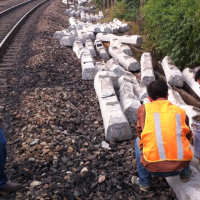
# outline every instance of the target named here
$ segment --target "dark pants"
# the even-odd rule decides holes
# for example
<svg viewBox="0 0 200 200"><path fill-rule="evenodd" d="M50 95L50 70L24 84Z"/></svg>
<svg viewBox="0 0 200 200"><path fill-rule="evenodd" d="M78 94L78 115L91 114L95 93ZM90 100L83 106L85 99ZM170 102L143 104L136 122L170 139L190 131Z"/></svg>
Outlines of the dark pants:
<svg viewBox="0 0 200 200"><path fill-rule="evenodd" d="M4 136L1 127L0 130L0 189L2 189L5 185L5 184L8 180L6 175L4 171L5 167L6 159L6 140Z"/></svg>
<svg viewBox="0 0 200 200"><path fill-rule="evenodd" d="M152 172L146 169L140 162L141 151L140 151L138 143L139 142L139 138L137 138L135 142L135 152L137 164L137 168L139 176L139 183L144 186L150 186L151 184L152 179L152 175L158 177L166 177L180 175L181 173L188 172L190 169L189 165L182 170L180 171L164 172Z"/></svg>

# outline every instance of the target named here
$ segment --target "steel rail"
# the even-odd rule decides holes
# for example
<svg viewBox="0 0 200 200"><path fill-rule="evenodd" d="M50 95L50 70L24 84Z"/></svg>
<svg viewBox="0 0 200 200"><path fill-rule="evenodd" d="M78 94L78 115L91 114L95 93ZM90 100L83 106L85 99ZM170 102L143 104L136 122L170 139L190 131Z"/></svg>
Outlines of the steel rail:
<svg viewBox="0 0 200 200"><path fill-rule="evenodd" d="M43 1L42 2L38 4L26 13L16 24L5 37L1 43L0 44L0 56L1 56L9 43L15 35L19 29L20 29L23 24L34 11L39 7L48 1L50 0L45 0Z"/></svg>
<svg viewBox="0 0 200 200"><path fill-rule="evenodd" d="M1 12L0 13L0 17L3 17L5 15L18 8L31 2L32 2L32 0L28 0L28 1L18 4L7 9Z"/></svg>

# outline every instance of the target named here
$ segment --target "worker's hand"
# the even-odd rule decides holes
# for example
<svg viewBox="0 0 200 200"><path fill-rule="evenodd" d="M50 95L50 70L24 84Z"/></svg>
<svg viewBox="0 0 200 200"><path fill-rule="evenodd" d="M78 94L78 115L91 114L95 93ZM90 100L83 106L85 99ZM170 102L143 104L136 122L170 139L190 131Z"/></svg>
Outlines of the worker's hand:
<svg viewBox="0 0 200 200"><path fill-rule="evenodd" d="M193 147L193 136L190 140L190 143Z"/></svg>

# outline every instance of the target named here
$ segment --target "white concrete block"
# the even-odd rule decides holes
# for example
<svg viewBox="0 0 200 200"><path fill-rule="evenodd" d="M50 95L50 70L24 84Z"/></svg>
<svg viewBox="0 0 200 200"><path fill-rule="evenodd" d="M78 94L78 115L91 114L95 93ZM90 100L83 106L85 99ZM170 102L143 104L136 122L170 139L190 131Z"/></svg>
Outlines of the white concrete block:
<svg viewBox="0 0 200 200"><path fill-rule="evenodd" d="M168 100L173 104L177 106L186 105L187 105L183 100L179 93L177 91L173 90L171 86L169 84L168 87L168 92L169 96L168 94Z"/></svg>
<svg viewBox="0 0 200 200"><path fill-rule="evenodd" d="M76 24L76 19L74 17L70 17L69 20L70 25L73 26Z"/></svg>
<svg viewBox="0 0 200 200"><path fill-rule="evenodd" d="M86 14L86 22L91 22L92 21L90 16L87 12Z"/></svg>
<svg viewBox="0 0 200 200"><path fill-rule="evenodd" d="M77 56L80 60L82 56L84 54L90 54L92 56L89 49L84 47L80 49L79 48L77 55Z"/></svg>
<svg viewBox="0 0 200 200"><path fill-rule="evenodd" d="M106 50L104 49L106 48L101 47L103 48L99 48L98 51L99 57L105 61L109 60L110 58Z"/></svg>
<svg viewBox="0 0 200 200"><path fill-rule="evenodd" d="M131 50L128 45L125 45L120 42L117 37L112 37L110 41L110 46L113 47L117 47L118 48L127 55L132 56L133 55Z"/></svg>
<svg viewBox="0 0 200 200"><path fill-rule="evenodd" d="M89 49L90 52L93 57L96 57L96 51L95 51L93 43L91 39L88 39L87 41L86 39L85 46L88 50Z"/></svg>
<svg viewBox="0 0 200 200"><path fill-rule="evenodd" d="M69 16L74 17L75 15L76 10L75 12L75 10L71 10L69 13Z"/></svg>
<svg viewBox="0 0 200 200"><path fill-rule="evenodd" d="M141 104L140 102L134 94L133 91L133 87L131 82L125 81L120 88L120 103L123 111L129 123L136 123L137 121L137 111Z"/></svg>
<svg viewBox="0 0 200 200"><path fill-rule="evenodd" d="M96 76L97 71L94 65L94 61L92 57L89 53L84 53L81 58L82 74L82 79L85 80L94 80L95 74Z"/></svg>
<svg viewBox="0 0 200 200"><path fill-rule="evenodd" d="M87 32L81 30L77 30L79 40L80 39L83 45L84 43L85 45L85 41L88 39L90 39L88 34L87 33Z"/></svg>
<svg viewBox="0 0 200 200"><path fill-rule="evenodd" d="M82 22L86 22L86 15L83 13L81 13L80 16L81 16L81 20Z"/></svg>
<svg viewBox="0 0 200 200"><path fill-rule="evenodd" d="M101 31L101 27L97 24L96 24L91 27L91 31L94 33L100 33Z"/></svg>
<svg viewBox="0 0 200 200"><path fill-rule="evenodd" d="M200 85L196 82L194 78L195 76L195 70L193 70L189 68L185 68L182 72L182 74L184 82L186 82L193 91L200 97Z"/></svg>
<svg viewBox="0 0 200 200"><path fill-rule="evenodd" d="M119 89L118 85L118 81L119 77L112 71L107 71L107 73L111 80L115 90L118 90Z"/></svg>
<svg viewBox="0 0 200 200"><path fill-rule="evenodd" d="M135 44L140 45L143 43L142 37L139 35L130 35L132 36L126 35L122 35L124 36L119 36L118 38L121 43L131 44Z"/></svg>
<svg viewBox="0 0 200 200"><path fill-rule="evenodd" d="M95 36L93 32L89 31L87 33L89 37L91 40L95 40Z"/></svg>
<svg viewBox="0 0 200 200"><path fill-rule="evenodd" d="M119 57L118 60L118 61L126 70L131 71L136 71L141 69L139 68L141 68L139 63L134 58L129 56L125 54L125 55Z"/></svg>
<svg viewBox="0 0 200 200"><path fill-rule="evenodd" d="M96 38L97 39L98 39L105 42L110 42L111 38L115 36L115 35L108 33L97 33Z"/></svg>
<svg viewBox="0 0 200 200"><path fill-rule="evenodd" d="M107 72L108 71L98 71L95 77L94 82L94 86L96 93L99 98L104 98L112 96L115 96L115 90L114 90L112 82Z"/></svg>
<svg viewBox="0 0 200 200"><path fill-rule="evenodd" d="M78 54L78 53L83 47L84 49L84 47L80 40L75 40L73 44L73 48L72 48L74 52L75 52L77 57L80 59L80 58Z"/></svg>
<svg viewBox="0 0 200 200"><path fill-rule="evenodd" d="M66 46L72 46L75 40L75 36L73 35L69 35L67 36L63 36L60 41L60 44Z"/></svg>
<svg viewBox="0 0 200 200"><path fill-rule="evenodd" d="M106 25L102 25L100 28L102 33L108 33L108 34L112 32L110 27Z"/></svg>
<svg viewBox="0 0 200 200"><path fill-rule="evenodd" d="M137 80L136 76L131 73L127 73L123 75L118 79L118 83L119 89L121 87L124 82L129 82L135 85L137 85L133 87L139 86L139 84Z"/></svg>
<svg viewBox="0 0 200 200"><path fill-rule="evenodd" d="M98 53L102 47L103 48L105 49L101 40L97 39L94 41L94 45L97 51Z"/></svg>
<svg viewBox="0 0 200 200"><path fill-rule="evenodd" d="M70 9L67 9L63 12L66 13L68 16L70 12Z"/></svg>
<svg viewBox="0 0 200 200"><path fill-rule="evenodd" d="M76 11L74 14L74 16L77 17L75 18L80 17L80 11Z"/></svg>
<svg viewBox="0 0 200 200"><path fill-rule="evenodd" d="M124 68L119 65L119 63L114 59L112 58L106 62L106 68L111 71L112 71L119 77L120 77L125 74L125 72Z"/></svg>
<svg viewBox="0 0 200 200"><path fill-rule="evenodd" d="M101 62L97 62L96 61L95 66L97 70L98 71L107 71L104 61L102 60Z"/></svg>
<svg viewBox="0 0 200 200"><path fill-rule="evenodd" d="M104 17L104 15L102 11L99 11L99 15L102 20Z"/></svg>
<svg viewBox="0 0 200 200"><path fill-rule="evenodd" d="M196 115L200 115L200 109L197 108L193 106L189 105L180 105L179 107L185 110L187 117L188 115L189 120L189 124L192 129L192 125L191 127L192 123L192 117L194 117Z"/></svg>
<svg viewBox="0 0 200 200"><path fill-rule="evenodd" d="M141 84L137 85L139 84L133 84L133 88L134 94L139 98L137 99L143 100L143 99L148 97L147 90L146 86Z"/></svg>
<svg viewBox="0 0 200 200"><path fill-rule="evenodd" d="M77 30L74 30L70 31L71 35L74 35L75 37L79 37L78 36Z"/></svg>
<svg viewBox="0 0 200 200"><path fill-rule="evenodd" d="M183 85L183 78L182 74L178 68L174 65L168 56L166 56L162 61L162 67L164 71L166 79L168 84L180 87L184 86Z"/></svg>
<svg viewBox="0 0 200 200"><path fill-rule="evenodd" d="M115 25L111 25L110 28L111 26L111 33L116 34L120 33L119 32L119 26Z"/></svg>
<svg viewBox="0 0 200 200"><path fill-rule="evenodd" d="M142 55L140 63L141 63L141 84L146 85L146 86L150 83L155 80L155 77L153 69L153 65L152 58L150 53L143 53L143 55Z"/></svg>
<svg viewBox="0 0 200 200"><path fill-rule="evenodd" d="M107 42L111 40L112 38L116 38L122 43L126 44L130 44L141 45L143 41L141 36L139 35L133 35L129 36L129 35L118 36L111 33L109 34L103 34L101 35L100 33L98 37L97 35L97 38L102 40L103 41L107 41Z"/></svg>
<svg viewBox="0 0 200 200"><path fill-rule="evenodd" d="M96 21L96 16L95 18L94 14L91 13L90 16L92 22Z"/></svg>
<svg viewBox="0 0 200 200"><path fill-rule="evenodd" d="M187 182L181 182L180 178L179 176L169 177L166 178L167 181L170 186L175 193L177 198L180 200L200 200L200 174L199 172L194 166L190 165L191 171L192 169L192 174L190 180Z"/></svg>
<svg viewBox="0 0 200 200"><path fill-rule="evenodd" d="M68 30L64 30L60 31L56 31L53 36L55 38L60 39L64 36L70 35Z"/></svg>
<svg viewBox="0 0 200 200"><path fill-rule="evenodd" d="M74 24L72 27L72 25L68 27L68 30L69 32L73 30L76 30L76 26Z"/></svg>

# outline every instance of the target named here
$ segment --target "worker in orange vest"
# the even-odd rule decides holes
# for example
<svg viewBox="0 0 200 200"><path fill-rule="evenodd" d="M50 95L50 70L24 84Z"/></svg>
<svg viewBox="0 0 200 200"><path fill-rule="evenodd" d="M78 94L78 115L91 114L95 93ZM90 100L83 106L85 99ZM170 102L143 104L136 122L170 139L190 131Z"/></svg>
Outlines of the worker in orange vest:
<svg viewBox="0 0 200 200"><path fill-rule="evenodd" d="M151 103L147 103L140 106L137 112L138 121L137 122L137 133L138 137L135 142L135 151L137 163L137 167L139 178L137 181L141 191L149 191L150 189L152 179L151 175L159 177L164 177L180 175L180 179L184 182L189 181L191 173L190 169L189 164L193 156L191 149L190 151L189 143L192 139L192 133L189 127L189 120L184 110L172 104L168 99L168 87L166 83L160 80L152 81L147 87L148 97Z"/></svg>

